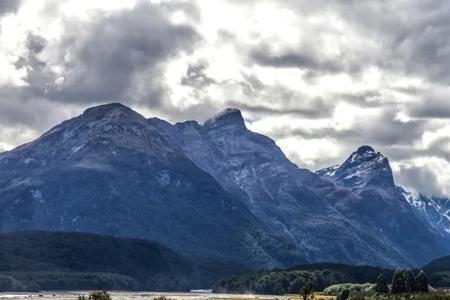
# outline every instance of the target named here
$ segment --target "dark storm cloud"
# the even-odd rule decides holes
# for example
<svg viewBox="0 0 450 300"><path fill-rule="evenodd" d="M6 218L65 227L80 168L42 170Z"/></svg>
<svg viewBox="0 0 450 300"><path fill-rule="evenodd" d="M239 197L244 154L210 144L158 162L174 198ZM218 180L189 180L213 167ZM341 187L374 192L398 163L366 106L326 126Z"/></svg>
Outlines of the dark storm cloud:
<svg viewBox="0 0 450 300"><path fill-rule="evenodd" d="M445 98L432 98L414 103L409 109L409 114L414 117L421 118L445 118L450 119L450 95Z"/></svg>
<svg viewBox="0 0 450 300"><path fill-rule="evenodd" d="M267 45L262 44L249 51L249 58L252 62L262 66L268 66L278 68L297 68L306 71L305 76L305 80L312 80L319 76L324 75L344 73L356 76L364 67L363 63L350 57L352 55L340 55L337 57L325 57L320 49L316 49L312 46L304 47L299 46L299 49L288 49L275 52Z"/></svg>
<svg viewBox="0 0 450 300"><path fill-rule="evenodd" d="M432 142L431 142L427 149L420 151L419 154L426 156L431 156L438 157L444 159L448 162L450 163L450 137L439 137L441 138L437 138Z"/></svg>
<svg viewBox="0 0 450 300"><path fill-rule="evenodd" d="M433 196L442 196L442 189L439 185L437 175L425 165L420 167L416 166L412 166L400 165L399 171L397 175L398 179L405 185L410 188L413 188L418 191L426 195Z"/></svg>
<svg viewBox="0 0 450 300"><path fill-rule="evenodd" d="M203 88L215 83L217 81L208 76L205 72L206 68L208 67L208 63L205 61L200 61L189 65L187 69L186 74L181 80L181 84L189 86L196 88Z"/></svg>
<svg viewBox="0 0 450 300"><path fill-rule="evenodd" d="M312 128L288 128L284 127L278 128L276 126L270 134L278 138L283 138L291 136L299 136L305 139L309 139L322 138L334 140L347 145L352 145L355 147L366 144L385 148L391 146L399 144L410 146L421 137L426 127L426 122L419 120L407 122L401 122L395 118L395 110L390 110L386 109L382 114L376 117L358 121L352 128L346 129L340 129L333 126L323 127L314 129Z"/></svg>
<svg viewBox="0 0 450 300"><path fill-rule="evenodd" d="M398 49L393 52L404 57L399 61L404 71L417 73L427 77L431 80L447 83L450 83L450 75L444 66L450 64L450 44L447 38L450 33L450 19L448 18L450 11L450 3L446 1L425 1L425 3L417 7L422 10L417 12L417 21L413 20L410 26L406 23L403 32L398 32L397 37L397 42L392 45Z"/></svg>
<svg viewBox="0 0 450 300"><path fill-rule="evenodd" d="M245 95L245 99L231 100L227 102L228 106L237 107L250 113L257 114L261 117L272 115L290 115L309 119L330 117L336 105L320 97L316 97L312 98L300 92L278 83L274 84L266 84L261 81L256 74L242 74L244 79L234 82L233 88L239 90Z"/></svg>
<svg viewBox="0 0 450 300"><path fill-rule="evenodd" d="M39 54L43 51L47 44L47 41L41 36L29 33L25 44L27 52L24 55L19 57L15 64L16 69L26 69L26 77L22 79L27 83L27 87L22 87L18 92L22 92L19 98L39 97L44 96L48 89L52 89L54 84L55 76L52 70L48 68L47 63L39 58Z"/></svg>
<svg viewBox="0 0 450 300"><path fill-rule="evenodd" d="M391 146L397 144L408 144L412 147L414 142L415 142L421 138L426 127L427 123L419 120L414 120L407 122L403 122L397 119L396 118L396 111L384 111L381 116L370 121L366 124L357 125L353 130L357 132L355 140L366 141L366 143L372 143L376 145Z"/></svg>
<svg viewBox="0 0 450 300"><path fill-rule="evenodd" d="M417 0L405 2L399 1L320 1L288 1L278 2L281 7L297 12L299 19L304 19L312 15L320 15L326 12L335 14L349 28L348 32L337 33L331 31L338 40L341 36L347 36L363 44L341 44L339 54L329 57L325 57L323 49L327 48L327 44L321 44L321 35L331 33L329 29L313 27L309 32L307 28L300 29L303 33L308 35L303 42L299 44L297 48L282 49L275 52L271 50L269 41L253 46L249 53L249 57L254 63L266 66L286 68L300 68L308 71L307 76L315 77L324 74L332 74L341 73L357 75L362 71L372 66L376 66L386 71L407 76L420 76L438 82L448 84L450 80L450 74L446 68L450 63L450 43L447 37L450 35L450 2L443 0L429 0L425 1Z"/></svg>
<svg viewBox="0 0 450 300"><path fill-rule="evenodd" d="M46 61L40 61L34 56L45 47L45 40L34 37L29 38L27 45L29 50L28 57L19 62L19 66L24 67L28 70L27 75L24 79L36 94L56 101L78 103L94 103L118 100L133 103L149 101L149 104L160 105L165 91L161 78L162 69L166 60L176 55L181 51L190 52L199 37L193 28L187 26L171 24L164 10L156 6L142 3L132 10L125 10L107 17L102 17L87 28L83 28L79 23L68 29L68 34L59 45L60 65L64 67L62 74L57 74L47 67ZM60 75L61 85L54 84ZM139 84L139 80L145 81L145 86ZM66 59L67 54L71 55L70 59Z"/></svg>
<svg viewBox="0 0 450 300"><path fill-rule="evenodd" d="M360 91L341 93L336 93L329 96L330 99L335 99L351 104L355 105L362 108L373 108L391 106L399 103L394 99L388 99L378 90L367 90L360 92Z"/></svg>
<svg viewBox="0 0 450 300"><path fill-rule="evenodd" d="M299 116L305 118L318 118L327 116L327 113L329 113L329 107L319 98L314 101L311 101L309 105L302 107L301 101L299 99L297 107L293 106L294 107L272 107L268 105L251 104L231 101L227 103L231 106L235 106L250 113L262 114L266 116L271 115L290 115Z"/></svg>
<svg viewBox="0 0 450 300"><path fill-rule="evenodd" d="M257 63L261 65L276 67L292 68L311 69L315 71L319 70L324 72L337 73L342 71L342 67L338 63L331 61L319 61L317 57L312 56L301 53L292 53L274 54L267 50L262 50L258 47L259 49L255 50L250 53L251 58Z"/></svg>
<svg viewBox="0 0 450 300"><path fill-rule="evenodd" d="M416 86L407 86L405 87L392 87L391 90L405 94L410 95L418 95L424 92L424 89Z"/></svg>
<svg viewBox="0 0 450 300"><path fill-rule="evenodd" d="M73 116L69 107L60 105L43 98L36 98L33 94L29 94L17 88L9 89L2 87L0 91L1 106L0 113L0 143L6 146L2 149L7 151L10 146L17 146L29 142L55 125ZM72 108L75 113L82 113L81 109ZM9 145L7 149L6 145Z"/></svg>
<svg viewBox="0 0 450 300"><path fill-rule="evenodd" d="M75 55L76 59L68 66L62 95L73 101L81 101L89 99L93 99L102 101L110 99L120 99L127 98L125 93L132 83L134 76L145 70L150 80L159 80L159 74L151 69L177 53L180 48L188 50L196 35L193 29L183 26L174 26L168 23L166 19L150 7L144 6L123 14L105 19L92 29L92 35L87 40L82 48L78 49ZM160 99L152 99L156 102Z"/></svg>
<svg viewBox="0 0 450 300"><path fill-rule="evenodd" d="M21 1L22 0L1 0L0 3L0 16L5 14L10 13L16 12L19 7L20 7Z"/></svg>
<svg viewBox="0 0 450 300"><path fill-rule="evenodd" d="M373 42L377 43L383 47L381 51L374 56L371 62L383 69L405 75L420 76L436 82L449 83L450 75L445 66L450 63L450 49L447 37L450 33L450 20L448 16L450 12L450 2L443 0L418 1L407 2L387 1L374 2L360 1L344 2L339 0L335 8L348 23L356 29L364 36L371 37Z"/></svg>
<svg viewBox="0 0 450 300"><path fill-rule="evenodd" d="M27 48L28 50L29 48L29 52L33 54L38 54L44 49L47 44L47 41L41 36L30 33L28 36L26 44Z"/></svg>

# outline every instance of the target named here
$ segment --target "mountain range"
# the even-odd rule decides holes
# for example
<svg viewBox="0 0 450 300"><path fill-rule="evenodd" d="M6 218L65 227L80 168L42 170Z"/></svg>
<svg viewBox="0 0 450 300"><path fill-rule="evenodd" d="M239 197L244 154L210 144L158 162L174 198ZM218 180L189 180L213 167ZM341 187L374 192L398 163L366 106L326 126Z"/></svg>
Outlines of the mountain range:
<svg viewBox="0 0 450 300"><path fill-rule="evenodd" d="M248 130L239 109L227 109L204 123L190 121L173 124L157 118L146 118L122 104L112 103L87 109L83 114L59 124L32 142L0 154L0 229L4 231L29 230L78 231L152 240L162 244L185 256L193 256L234 262L254 268L288 267L306 263L327 262L374 265L385 267L420 266L434 258L450 253L449 200L434 198L408 192L395 184L388 159L368 146L361 146L341 165L314 172L300 168L289 160L271 138Z"/></svg>

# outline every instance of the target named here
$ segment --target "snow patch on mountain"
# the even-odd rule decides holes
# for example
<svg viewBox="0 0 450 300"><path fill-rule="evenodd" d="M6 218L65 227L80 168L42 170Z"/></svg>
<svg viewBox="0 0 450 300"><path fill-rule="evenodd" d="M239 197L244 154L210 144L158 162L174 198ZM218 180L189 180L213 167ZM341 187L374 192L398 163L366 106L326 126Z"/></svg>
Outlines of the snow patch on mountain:
<svg viewBox="0 0 450 300"><path fill-rule="evenodd" d="M317 171L316 173L321 176L331 177L335 175L336 171L339 169L340 165L335 165Z"/></svg>
<svg viewBox="0 0 450 300"><path fill-rule="evenodd" d="M438 230L443 234L450 234L450 199L446 199L440 198L430 197L420 194L416 192L404 192L404 196L406 200L416 211L425 221Z"/></svg>

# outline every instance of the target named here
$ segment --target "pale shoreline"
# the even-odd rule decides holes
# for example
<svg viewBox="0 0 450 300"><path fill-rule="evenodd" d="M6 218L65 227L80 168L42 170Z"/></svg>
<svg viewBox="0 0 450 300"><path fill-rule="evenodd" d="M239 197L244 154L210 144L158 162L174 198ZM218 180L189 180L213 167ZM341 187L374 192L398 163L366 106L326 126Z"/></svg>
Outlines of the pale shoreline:
<svg viewBox="0 0 450 300"><path fill-rule="evenodd" d="M269 295L247 294L232 294L210 293L178 292L146 292L108 291L113 299L134 300L144 299L149 300L159 296L165 296L168 300L172 299L177 300L192 300L201 299L205 300L209 299L213 300L242 299L249 299L272 300L276 299L285 300L292 299L297 297L293 295ZM33 298L47 300L51 299L54 300L76 300L78 295L87 295L90 291L44 291L42 292L33 293L21 292L4 292L0 293L0 299L29 299Z"/></svg>

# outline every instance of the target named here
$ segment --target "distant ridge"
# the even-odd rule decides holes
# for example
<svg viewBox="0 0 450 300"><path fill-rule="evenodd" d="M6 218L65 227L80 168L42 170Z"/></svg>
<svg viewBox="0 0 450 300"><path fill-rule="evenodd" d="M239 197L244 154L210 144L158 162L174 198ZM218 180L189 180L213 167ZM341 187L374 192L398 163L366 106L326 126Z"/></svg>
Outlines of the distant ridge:
<svg viewBox="0 0 450 300"><path fill-rule="evenodd" d="M187 291L193 288L202 288L211 286L215 280L232 272L237 272L237 268L230 265L226 268L220 263L195 261L178 255L161 244L145 240L120 238L83 233L31 231L0 233L0 287L0 291L58 290L108 289L170 291L178 290ZM213 274L209 268L215 269Z"/></svg>

